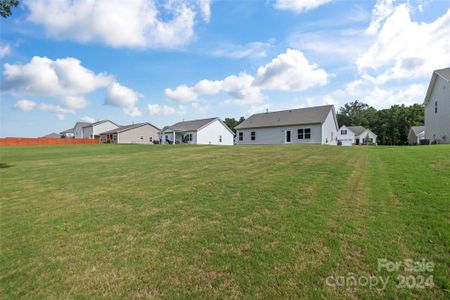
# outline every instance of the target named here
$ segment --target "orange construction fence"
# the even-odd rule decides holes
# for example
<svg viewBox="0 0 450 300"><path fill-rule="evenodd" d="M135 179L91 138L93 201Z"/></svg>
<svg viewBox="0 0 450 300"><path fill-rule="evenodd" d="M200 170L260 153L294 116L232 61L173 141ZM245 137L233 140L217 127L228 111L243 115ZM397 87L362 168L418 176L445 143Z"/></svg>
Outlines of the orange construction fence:
<svg viewBox="0 0 450 300"><path fill-rule="evenodd" d="M0 146L24 146L47 145L55 145L76 144L100 144L100 141L96 139L86 139L64 138L16 138L8 137L6 138L0 138Z"/></svg>

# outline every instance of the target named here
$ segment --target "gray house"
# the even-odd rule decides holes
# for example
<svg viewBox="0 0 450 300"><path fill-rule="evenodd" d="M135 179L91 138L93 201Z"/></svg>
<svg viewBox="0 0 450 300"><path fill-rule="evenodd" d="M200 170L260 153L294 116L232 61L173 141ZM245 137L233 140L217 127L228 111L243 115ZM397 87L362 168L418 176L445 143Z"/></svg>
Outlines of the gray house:
<svg viewBox="0 0 450 300"><path fill-rule="evenodd" d="M421 141L425 139L425 126L412 126L410 129L408 136L408 144L413 145L419 145Z"/></svg>
<svg viewBox="0 0 450 300"><path fill-rule="evenodd" d="M78 138L80 139L84 138L83 131L83 127L86 126L90 125L92 123L86 122L77 122L74 127L73 129L74 131L74 138Z"/></svg>
<svg viewBox="0 0 450 300"><path fill-rule="evenodd" d="M152 144L156 141L160 142L159 141L160 129L150 123L141 123L123 126L104 132L100 134L100 141L104 143L131 144Z"/></svg>
<svg viewBox="0 0 450 300"><path fill-rule="evenodd" d="M95 139L99 139L101 133L111 130L119 128L119 126L113 122L109 120L103 120L92 123L89 123L82 128L83 130L83 136L84 138Z"/></svg>
<svg viewBox="0 0 450 300"><path fill-rule="evenodd" d="M425 139L429 140L432 143L443 143L447 144L450 143L450 68L446 68L434 71L424 100L425 110Z"/></svg>
<svg viewBox="0 0 450 300"><path fill-rule="evenodd" d="M322 144L337 145L337 138L338 125L336 117L335 109L333 105L320 106L254 114L236 127L236 144Z"/></svg>

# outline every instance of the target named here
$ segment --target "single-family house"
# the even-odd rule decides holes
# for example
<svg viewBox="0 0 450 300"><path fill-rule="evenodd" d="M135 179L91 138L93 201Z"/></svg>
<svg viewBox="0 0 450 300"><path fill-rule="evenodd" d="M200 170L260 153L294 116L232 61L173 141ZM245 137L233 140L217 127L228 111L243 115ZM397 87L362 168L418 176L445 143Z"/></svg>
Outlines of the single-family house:
<svg viewBox="0 0 450 300"><path fill-rule="evenodd" d="M90 125L92 123L86 122L77 122L74 127L73 129L74 131L74 138L76 138L80 139L84 138L83 131L83 127L86 126Z"/></svg>
<svg viewBox="0 0 450 300"><path fill-rule="evenodd" d="M84 126L83 127L83 137L89 139L99 139L101 133L115 129L119 128L119 126L113 122L109 120L102 120L100 121L88 124Z"/></svg>
<svg viewBox="0 0 450 300"><path fill-rule="evenodd" d="M427 90L424 102L425 108L425 139L432 143L443 143L447 144L450 143L450 68L446 68L444 69L436 70L433 72L431 80Z"/></svg>
<svg viewBox="0 0 450 300"><path fill-rule="evenodd" d="M377 142L377 135L370 130L365 128L361 126L346 126L344 125L340 127L338 134L338 144L343 146L360 145L360 144L365 145L369 144L374 146Z"/></svg>
<svg viewBox="0 0 450 300"><path fill-rule="evenodd" d="M100 134L100 141L103 143L132 144L151 144L159 142L160 129L150 123L146 122L147 123L142 123L134 124L123 126L104 132Z"/></svg>
<svg viewBox="0 0 450 300"><path fill-rule="evenodd" d="M210 118L206 119L203 119L179 122L167 127L163 128L161 135L161 142L164 144L200 144L223 145L233 145L234 134L223 121L218 118Z"/></svg>
<svg viewBox="0 0 450 300"><path fill-rule="evenodd" d="M236 127L236 144L322 144L337 145L337 139L336 141L338 126L334 105L321 106L287 110L254 114Z"/></svg>
<svg viewBox="0 0 450 300"><path fill-rule="evenodd" d="M425 140L425 126L412 126L409 131L408 138L408 144L411 145L417 145L421 144L421 141Z"/></svg>
<svg viewBox="0 0 450 300"><path fill-rule="evenodd" d="M71 129L68 129L64 131L60 132L60 137L63 138L74 138L75 136L74 132L74 128L69 128Z"/></svg>

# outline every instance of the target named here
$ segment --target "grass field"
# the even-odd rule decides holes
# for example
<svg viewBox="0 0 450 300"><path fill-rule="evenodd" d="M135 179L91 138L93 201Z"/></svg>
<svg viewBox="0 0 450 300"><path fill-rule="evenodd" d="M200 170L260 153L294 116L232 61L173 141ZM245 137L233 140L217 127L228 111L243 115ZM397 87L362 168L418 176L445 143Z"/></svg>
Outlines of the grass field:
<svg viewBox="0 0 450 300"><path fill-rule="evenodd" d="M66 145L68 146L0 147L1 271L0 292L3 298L234 298L427 298L444 299L449 297L450 183L450 146L396 147L256 146L217 147L210 146ZM435 264L432 272L409 273L402 269L392 272L377 269L377 260L383 258L395 262L407 259L426 260ZM351 285L326 284L326 278L344 276L351 273L357 278L379 276L389 279L386 288ZM402 275L433 276L434 287L418 288L398 288Z"/></svg>

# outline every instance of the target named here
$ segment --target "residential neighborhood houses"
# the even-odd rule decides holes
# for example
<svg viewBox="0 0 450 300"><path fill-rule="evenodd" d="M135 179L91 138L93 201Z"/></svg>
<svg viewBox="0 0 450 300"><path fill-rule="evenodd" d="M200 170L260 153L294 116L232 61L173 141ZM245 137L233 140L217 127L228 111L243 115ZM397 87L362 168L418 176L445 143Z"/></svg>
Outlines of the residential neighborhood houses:
<svg viewBox="0 0 450 300"><path fill-rule="evenodd" d="M344 125L339 128L338 136L337 137L339 145L345 146L360 145L360 144L365 145L376 145L377 135L372 132L372 131L361 126L346 126Z"/></svg>
<svg viewBox="0 0 450 300"><path fill-rule="evenodd" d="M370 129L362 126L349 126L345 124L339 128L334 105L319 106L253 114L234 128L229 128L219 117L182 121L160 129L149 122L120 126L110 120L103 120L92 123L86 122L77 122L74 127L48 137L95 139L105 143L160 144L189 144L228 145L239 144L243 145L260 144L316 144L349 146L354 145L377 145L377 134ZM434 71L424 100L425 114L424 118L425 126L412 126L409 131L408 138L408 145L450 143L450 67ZM236 135L232 130L236 129Z"/></svg>

